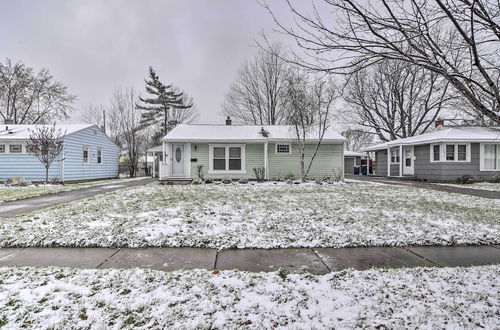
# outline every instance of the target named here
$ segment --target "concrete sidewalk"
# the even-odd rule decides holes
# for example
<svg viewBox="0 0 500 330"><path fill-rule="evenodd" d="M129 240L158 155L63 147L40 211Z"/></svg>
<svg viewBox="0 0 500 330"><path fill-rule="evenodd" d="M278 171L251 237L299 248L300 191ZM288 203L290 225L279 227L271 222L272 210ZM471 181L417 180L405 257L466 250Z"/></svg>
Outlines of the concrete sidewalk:
<svg viewBox="0 0 500 330"><path fill-rule="evenodd" d="M74 190L62 192L35 197L0 203L0 218L10 217L48 207L73 201L117 190L135 186L143 185L155 181L151 178L145 178L131 181L117 182L95 186L80 188Z"/></svg>
<svg viewBox="0 0 500 330"><path fill-rule="evenodd" d="M473 196L492 199L500 199L500 191L491 191L482 189L478 189L466 188L466 184L464 187L459 186L455 186L443 185L419 181L410 180L402 178L393 178L370 176L354 176L350 175L345 177L347 179L380 183L394 185L399 185L430 189L451 193L456 193Z"/></svg>
<svg viewBox="0 0 500 330"><path fill-rule="evenodd" d="M373 267L385 267L390 268L424 266L462 266L496 264L500 263L500 246L460 246L458 247L415 247L399 248L381 247L359 248L336 248L264 249L218 250L199 248L4 248L0 249L0 266L54 266L84 268L131 268L138 267L169 271L184 269L191 269L224 270L235 269L254 272L267 271L274 271L280 268L284 268L291 272L308 272L316 274L322 274L347 268L366 269Z"/></svg>

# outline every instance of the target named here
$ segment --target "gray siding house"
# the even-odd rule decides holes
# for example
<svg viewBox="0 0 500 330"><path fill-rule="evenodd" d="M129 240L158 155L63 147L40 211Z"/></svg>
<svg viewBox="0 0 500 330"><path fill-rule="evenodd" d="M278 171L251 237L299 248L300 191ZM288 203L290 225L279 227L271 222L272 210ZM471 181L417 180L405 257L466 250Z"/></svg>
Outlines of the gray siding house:
<svg viewBox="0 0 500 330"><path fill-rule="evenodd" d="M435 181L454 181L458 178L467 175L479 180L490 180L496 176L500 176L500 127L465 127L439 126L433 131L409 138L400 139L368 147L363 150L369 152L374 152L376 161L375 172L377 176L400 177L411 177L422 180Z"/></svg>
<svg viewBox="0 0 500 330"><path fill-rule="evenodd" d="M365 156L363 153L359 152L345 150L344 153L344 174L347 175L353 175L354 173L354 167L357 166L361 167L361 161L364 156Z"/></svg>
<svg viewBox="0 0 500 330"><path fill-rule="evenodd" d="M63 134L63 151L54 161L49 169L49 178L57 178L63 181L75 181L110 178L118 178L118 165L119 149L104 132L95 125L83 124L61 124L54 127ZM6 181L15 176L23 177L32 181L45 181L45 170L41 162L34 156L27 153L26 144L32 131L39 125L8 125L0 125L0 181Z"/></svg>

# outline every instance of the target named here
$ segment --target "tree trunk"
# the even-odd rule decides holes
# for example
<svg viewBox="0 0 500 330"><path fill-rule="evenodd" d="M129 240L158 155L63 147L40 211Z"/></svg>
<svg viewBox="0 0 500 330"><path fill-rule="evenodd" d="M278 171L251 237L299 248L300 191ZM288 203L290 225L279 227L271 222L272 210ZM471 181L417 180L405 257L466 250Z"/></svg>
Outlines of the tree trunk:
<svg viewBox="0 0 500 330"><path fill-rule="evenodd" d="M48 175L49 167L47 167L45 168L46 172L45 170L46 173L45 178L46 176L45 181L47 184L48 182Z"/></svg>

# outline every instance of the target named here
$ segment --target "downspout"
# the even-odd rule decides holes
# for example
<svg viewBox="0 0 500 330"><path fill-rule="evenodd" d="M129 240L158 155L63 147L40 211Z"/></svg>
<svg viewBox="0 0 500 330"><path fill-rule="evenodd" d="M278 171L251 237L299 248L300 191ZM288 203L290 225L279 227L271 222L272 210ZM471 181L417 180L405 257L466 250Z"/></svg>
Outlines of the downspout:
<svg viewBox="0 0 500 330"><path fill-rule="evenodd" d="M403 175L403 147L401 144L399 147L400 162L399 165L399 177L402 177Z"/></svg>
<svg viewBox="0 0 500 330"><path fill-rule="evenodd" d="M264 161L265 175L265 179L268 180L269 180L268 165L268 139L266 139L266 142L264 144Z"/></svg>
<svg viewBox="0 0 500 330"><path fill-rule="evenodd" d="M391 151L389 146L387 149L387 176L390 177L391 175Z"/></svg>
<svg viewBox="0 0 500 330"><path fill-rule="evenodd" d="M60 169L61 183L64 184L64 164L65 156L64 145L64 141L63 144L62 150L60 156Z"/></svg>

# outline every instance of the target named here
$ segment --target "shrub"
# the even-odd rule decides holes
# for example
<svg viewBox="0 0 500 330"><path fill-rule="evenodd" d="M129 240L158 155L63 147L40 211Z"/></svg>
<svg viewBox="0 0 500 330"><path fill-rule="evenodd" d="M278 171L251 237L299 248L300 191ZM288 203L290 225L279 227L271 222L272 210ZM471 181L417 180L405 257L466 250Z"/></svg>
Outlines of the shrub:
<svg viewBox="0 0 500 330"><path fill-rule="evenodd" d="M60 179L58 177L54 177L50 179L49 182L51 184L55 184L53 185L59 184L61 183Z"/></svg>
<svg viewBox="0 0 500 330"><path fill-rule="evenodd" d="M458 177L456 180L457 183L460 184L472 184L474 181L472 177L473 176L467 175L463 175L465 176Z"/></svg>
<svg viewBox="0 0 500 330"><path fill-rule="evenodd" d="M294 180L295 178L295 176L291 173L288 174L284 176L284 180Z"/></svg>
<svg viewBox="0 0 500 330"><path fill-rule="evenodd" d="M263 182L265 179L265 169L264 167L260 167L258 168L253 168L254 173L256 178L258 182Z"/></svg>
<svg viewBox="0 0 500 330"><path fill-rule="evenodd" d="M272 178L271 181L280 182L285 181L283 177L280 176L276 176Z"/></svg>
<svg viewBox="0 0 500 330"><path fill-rule="evenodd" d="M321 185L323 184L323 180L319 179L316 179L315 182L316 184Z"/></svg>
<svg viewBox="0 0 500 330"><path fill-rule="evenodd" d="M338 168L332 170L333 174L331 178L330 179L334 182L340 182L342 180L343 176L342 169Z"/></svg>
<svg viewBox="0 0 500 330"><path fill-rule="evenodd" d="M494 175L492 178L491 182L494 183L500 183L500 175Z"/></svg>
<svg viewBox="0 0 500 330"><path fill-rule="evenodd" d="M291 185L294 184L294 180L293 179L289 179L285 182L288 182L286 183Z"/></svg>
<svg viewBox="0 0 500 330"><path fill-rule="evenodd" d="M224 178L223 180L222 178L222 183L225 184L231 184L233 182L231 178Z"/></svg>
<svg viewBox="0 0 500 330"><path fill-rule="evenodd" d="M248 184L249 180L245 178L243 178L239 180L239 183L242 184Z"/></svg>
<svg viewBox="0 0 500 330"><path fill-rule="evenodd" d="M191 184L196 185L203 184L204 182L203 180L199 178L196 178L192 180L191 183Z"/></svg>
<svg viewBox="0 0 500 330"><path fill-rule="evenodd" d="M207 178L204 180L205 184L211 184L215 181L211 178Z"/></svg>
<svg viewBox="0 0 500 330"><path fill-rule="evenodd" d="M202 180L204 179L203 166L204 165L196 165L196 175L198 179Z"/></svg>
<svg viewBox="0 0 500 330"><path fill-rule="evenodd" d="M22 177L16 176L11 178L7 181L7 185L14 186L28 186L32 184L32 182L31 181L24 178Z"/></svg>

